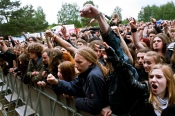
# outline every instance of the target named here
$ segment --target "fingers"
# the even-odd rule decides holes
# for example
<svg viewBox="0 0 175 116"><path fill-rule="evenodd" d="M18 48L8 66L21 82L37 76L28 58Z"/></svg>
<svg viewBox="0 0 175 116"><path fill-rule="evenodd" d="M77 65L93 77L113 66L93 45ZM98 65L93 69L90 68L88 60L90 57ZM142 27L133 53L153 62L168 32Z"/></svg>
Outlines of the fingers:
<svg viewBox="0 0 175 116"><path fill-rule="evenodd" d="M103 44L105 47L105 49L109 49L109 47L107 43L105 42L103 42Z"/></svg>

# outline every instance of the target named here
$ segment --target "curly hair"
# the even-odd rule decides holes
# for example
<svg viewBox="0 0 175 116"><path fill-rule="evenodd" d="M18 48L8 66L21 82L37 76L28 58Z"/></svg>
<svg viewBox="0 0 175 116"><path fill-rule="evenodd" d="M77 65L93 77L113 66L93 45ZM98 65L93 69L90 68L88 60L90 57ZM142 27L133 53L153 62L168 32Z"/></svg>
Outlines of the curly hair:
<svg viewBox="0 0 175 116"><path fill-rule="evenodd" d="M29 44L29 45L27 49L27 52L30 53L37 53L35 54L39 57L41 57L42 52L43 50L43 46L39 43L33 43Z"/></svg>

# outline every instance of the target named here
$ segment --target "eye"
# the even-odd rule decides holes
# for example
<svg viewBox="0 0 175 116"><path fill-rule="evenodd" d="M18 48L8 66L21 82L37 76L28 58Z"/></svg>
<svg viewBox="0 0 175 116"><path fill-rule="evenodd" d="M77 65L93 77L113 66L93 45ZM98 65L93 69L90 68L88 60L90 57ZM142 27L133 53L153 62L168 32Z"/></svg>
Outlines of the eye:
<svg viewBox="0 0 175 116"><path fill-rule="evenodd" d="M158 79L162 78L162 76L158 75L157 77Z"/></svg>
<svg viewBox="0 0 175 116"><path fill-rule="evenodd" d="M151 74L149 78L151 79L155 76L152 75Z"/></svg>

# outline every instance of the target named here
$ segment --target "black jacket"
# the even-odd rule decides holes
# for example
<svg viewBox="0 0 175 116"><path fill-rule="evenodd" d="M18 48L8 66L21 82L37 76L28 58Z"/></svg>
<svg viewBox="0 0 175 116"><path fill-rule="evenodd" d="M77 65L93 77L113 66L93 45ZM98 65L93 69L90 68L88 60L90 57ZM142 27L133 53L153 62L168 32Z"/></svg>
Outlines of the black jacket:
<svg viewBox="0 0 175 116"><path fill-rule="evenodd" d="M85 72L81 73L76 77L75 77L73 81L69 82L67 82L63 80L59 80L59 81L58 85L52 85L52 87L56 94L61 94L63 93L71 96L75 96L75 104L78 109L91 114L96 115L100 113L102 109L103 108L107 105L106 102L107 97L106 90L106 82L104 78L103 74L98 65L92 65L94 66L90 66Z"/></svg>
<svg viewBox="0 0 175 116"><path fill-rule="evenodd" d="M148 85L146 82L142 83L136 80L135 79L134 74L136 73L136 69L131 65L125 62L116 55L114 50L111 48L109 48L106 52L108 56L113 57L113 58L111 61L114 68L114 72L108 77L109 89L109 100L112 112L117 115L122 115L141 116L145 114L141 112L143 112L149 108L147 108L148 104L148 100L147 102L149 95Z"/></svg>

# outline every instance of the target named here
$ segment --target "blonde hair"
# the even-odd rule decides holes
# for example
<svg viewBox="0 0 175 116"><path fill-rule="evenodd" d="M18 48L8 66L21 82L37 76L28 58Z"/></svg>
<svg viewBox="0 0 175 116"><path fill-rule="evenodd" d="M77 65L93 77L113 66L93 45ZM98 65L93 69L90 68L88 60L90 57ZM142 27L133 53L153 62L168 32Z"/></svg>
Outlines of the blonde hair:
<svg viewBox="0 0 175 116"><path fill-rule="evenodd" d="M149 76L150 78L150 74L151 74L153 70L158 69L160 69L163 73L167 81L167 86L165 96L166 97L168 98L168 106L174 104L175 102L175 90L174 92L175 88L175 79L173 70L168 65L164 64L158 64L156 65L155 65L153 69L150 71ZM160 113L162 111L158 108L162 105L158 100L157 98L150 90L150 94L149 101L151 103L156 102L157 106L158 107L153 106L155 110L156 109L159 110Z"/></svg>
<svg viewBox="0 0 175 116"><path fill-rule="evenodd" d="M160 55L156 52L154 51L148 51L145 55L145 56L149 56L153 58L155 62L155 64L159 64L160 63L161 64L162 62L163 64L165 59Z"/></svg>
<svg viewBox="0 0 175 116"><path fill-rule="evenodd" d="M93 64L97 64L100 68L103 73L104 77L106 78L108 71L99 61L98 63L98 58L96 54L91 48L87 47L83 47L79 49L77 49L79 50L75 53L78 54L85 58L85 59Z"/></svg>

